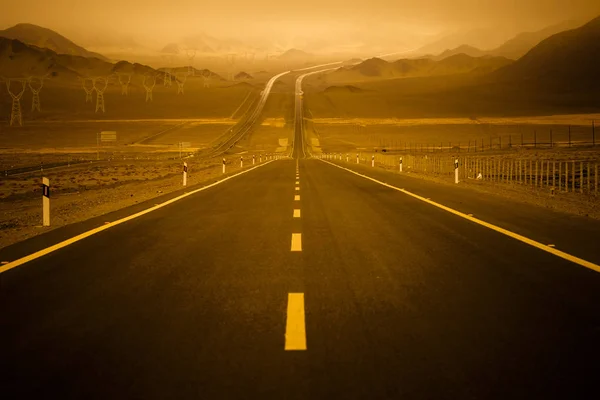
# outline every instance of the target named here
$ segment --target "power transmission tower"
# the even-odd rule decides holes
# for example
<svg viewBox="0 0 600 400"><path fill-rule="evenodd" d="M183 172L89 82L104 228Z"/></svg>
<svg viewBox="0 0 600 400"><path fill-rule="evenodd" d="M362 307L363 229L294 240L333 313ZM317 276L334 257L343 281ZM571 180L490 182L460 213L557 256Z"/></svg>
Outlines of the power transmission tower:
<svg viewBox="0 0 600 400"><path fill-rule="evenodd" d="M205 88L209 88L210 86L211 72L208 70L204 70L202 73L203 83L203 87Z"/></svg>
<svg viewBox="0 0 600 400"><path fill-rule="evenodd" d="M27 80L23 79L12 79L8 78L6 82L7 89L12 99L11 117L10 122L10 126L17 123L22 127L22 117L20 101L22 97L25 90ZM20 82L22 85L21 91L16 94L11 91L11 84L13 81Z"/></svg>
<svg viewBox="0 0 600 400"><path fill-rule="evenodd" d="M96 101L96 105L95 112L101 109L104 114L105 110L104 93L108 85L108 77L98 77L93 79L93 87L97 94ZM104 81L104 84L98 84L96 83Z"/></svg>
<svg viewBox="0 0 600 400"><path fill-rule="evenodd" d="M92 102L92 93L94 89L93 87L94 83L94 82L93 78L82 78L82 84L83 88L86 93L86 103L88 102ZM92 83L92 87L90 88L86 87L86 82L89 81Z"/></svg>
<svg viewBox="0 0 600 400"><path fill-rule="evenodd" d="M131 74L118 73L119 84L121 85L122 91L122 95L128 95L128 88L131 81Z"/></svg>
<svg viewBox="0 0 600 400"><path fill-rule="evenodd" d="M167 66L163 68L164 73L163 77L163 81L164 87L171 87L172 85L172 56L166 55L167 56L163 56L163 61L164 59L167 65Z"/></svg>
<svg viewBox="0 0 600 400"><path fill-rule="evenodd" d="M27 82L30 89L33 95L32 102L32 111L37 110L38 112L41 111L41 106L39 94L41 90L43 87L44 80L47 76L39 77L33 77L33 76L28 78ZM39 81L39 86L38 88L34 88L32 84L35 80Z"/></svg>
<svg viewBox="0 0 600 400"><path fill-rule="evenodd" d="M228 65L228 72L229 80L233 80L234 76L234 71L236 59L236 55L235 53L231 53L226 55L226 61Z"/></svg>
<svg viewBox="0 0 600 400"><path fill-rule="evenodd" d="M145 75L144 78L143 85L146 90L146 102L151 101L153 101L152 92L154 87L155 87L156 82L156 78L155 74L154 76ZM152 82L151 85L147 83L148 78L152 78Z"/></svg>
<svg viewBox="0 0 600 400"><path fill-rule="evenodd" d="M187 79L188 74L186 73L178 72L180 73L176 73L176 80L178 87L177 95L178 94L184 94L184 86Z"/></svg>
<svg viewBox="0 0 600 400"><path fill-rule="evenodd" d="M193 76L194 76L194 73L193 62L196 55L196 49L187 49L186 52L186 54L188 58L189 63L188 68L188 75Z"/></svg>

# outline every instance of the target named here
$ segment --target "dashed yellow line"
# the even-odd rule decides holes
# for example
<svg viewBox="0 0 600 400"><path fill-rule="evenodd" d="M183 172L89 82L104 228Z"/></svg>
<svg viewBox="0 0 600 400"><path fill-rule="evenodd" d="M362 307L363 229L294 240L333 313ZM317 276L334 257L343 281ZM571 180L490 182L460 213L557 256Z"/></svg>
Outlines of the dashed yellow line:
<svg viewBox="0 0 600 400"><path fill-rule="evenodd" d="M305 319L304 300L304 293L289 293L288 296L287 317L285 339L285 351L303 350L307 350L306 339Z"/></svg>

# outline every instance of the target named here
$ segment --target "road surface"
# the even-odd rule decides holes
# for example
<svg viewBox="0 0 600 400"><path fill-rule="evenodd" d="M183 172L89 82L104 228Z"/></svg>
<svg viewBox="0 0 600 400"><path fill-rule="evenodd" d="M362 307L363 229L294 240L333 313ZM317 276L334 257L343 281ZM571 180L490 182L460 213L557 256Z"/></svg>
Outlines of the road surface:
<svg viewBox="0 0 600 400"><path fill-rule="evenodd" d="M585 398L585 390L596 387L600 331L600 274L534 248L321 161L300 159L296 186L296 160L277 161L0 274L0 306L3 398L128 398L161 399L167 398L428 399ZM600 233L600 226L575 218L557 221L547 210L511 207L505 200L488 199L476 212L485 219L501 206L503 218L518 225L521 212L539 220L538 230L553 233L565 225L564 237L553 238L561 247L600 263L588 235ZM285 351L289 294L303 294L306 350ZM446 187L405 177L399 184L430 197L445 199ZM456 201L477 203L479 195L465 191L455 194ZM17 244L31 252L44 243L38 240ZM291 236L301 234L301 251L292 251ZM588 239L587 250L568 244ZM10 249L0 251L2 259Z"/></svg>

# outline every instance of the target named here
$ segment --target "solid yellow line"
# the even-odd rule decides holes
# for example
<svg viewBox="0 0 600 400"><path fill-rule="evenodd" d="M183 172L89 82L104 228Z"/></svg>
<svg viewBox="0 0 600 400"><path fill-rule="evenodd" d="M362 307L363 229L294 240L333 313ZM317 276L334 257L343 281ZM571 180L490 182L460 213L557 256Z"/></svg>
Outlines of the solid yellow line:
<svg viewBox="0 0 600 400"><path fill-rule="evenodd" d="M299 233L294 233L292 234L291 251L302 251L301 236L301 234Z"/></svg>
<svg viewBox="0 0 600 400"><path fill-rule="evenodd" d="M304 303L304 293L289 293L288 296L287 319L286 323L285 344L285 351L294 350L307 350L306 341L305 316Z"/></svg>
<svg viewBox="0 0 600 400"><path fill-rule="evenodd" d="M591 262L572 255L523 236L479 219L433 201L400 188L388 184L346 168L337 165L324 160L319 160L321 161L382 185L401 192L412 197L434 206L458 216L480 225L488 228L505 235L534 247L564 259L592 270L600 273L600 266Z"/></svg>
<svg viewBox="0 0 600 400"><path fill-rule="evenodd" d="M294 209L293 213L293 217L296 218L300 218L300 209Z"/></svg>
<svg viewBox="0 0 600 400"><path fill-rule="evenodd" d="M168 205L189 196L217 185L236 177L268 164L273 161L269 161L238 173L211 184L184 194L174 198L137 213L113 222L108 223L99 227L83 233L54 245L31 254L11 262L1 267L0 268L0 273L2 273L36 259L77 242L105 230L115 226L139 217Z"/></svg>

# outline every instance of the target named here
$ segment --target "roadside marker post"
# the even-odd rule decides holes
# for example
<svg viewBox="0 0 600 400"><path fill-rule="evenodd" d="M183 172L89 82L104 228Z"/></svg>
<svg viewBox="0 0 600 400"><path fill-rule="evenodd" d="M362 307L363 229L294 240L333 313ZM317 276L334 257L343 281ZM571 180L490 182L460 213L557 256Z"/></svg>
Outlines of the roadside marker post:
<svg viewBox="0 0 600 400"><path fill-rule="evenodd" d="M373 154L372 156L372 167L374 167L375 160L375 156Z"/></svg>
<svg viewBox="0 0 600 400"><path fill-rule="evenodd" d="M400 157L399 164L399 172L403 172L403 159L404 158Z"/></svg>
<svg viewBox="0 0 600 400"><path fill-rule="evenodd" d="M454 166L455 172L455 184L458 184L459 182L459 161L457 157L455 160Z"/></svg>
<svg viewBox="0 0 600 400"><path fill-rule="evenodd" d="M262 155L263 154L259 155L259 163L262 163Z"/></svg>
<svg viewBox="0 0 600 400"><path fill-rule="evenodd" d="M42 178L43 210L43 226L50 226L50 185L49 178Z"/></svg>
<svg viewBox="0 0 600 400"><path fill-rule="evenodd" d="M224 157L222 160L222 171L224 175L226 170L225 164L226 166L226 161Z"/></svg>
<svg viewBox="0 0 600 400"><path fill-rule="evenodd" d="M350 155L346 154L346 162L350 161L349 160L349 156Z"/></svg>
<svg viewBox="0 0 600 400"><path fill-rule="evenodd" d="M359 155L357 152L356 159L356 164L359 164Z"/></svg>
<svg viewBox="0 0 600 400"><path fill-rule="evenodd" d="M240 168L243 168L243 156L241 156L240 159Z"/></svg>
<svg viewBox="0 0 600 400"><path fill-rule="evenodd" d="M255 165L255 155L253 155L252 160L253 165Z"/></svg>
<svg viewBox="0 0 600 400"><path fill-rule="evenodd" d="M186 162L184 162L183 165L183 186L187 186L187 177L188 167Z"/></svg>

